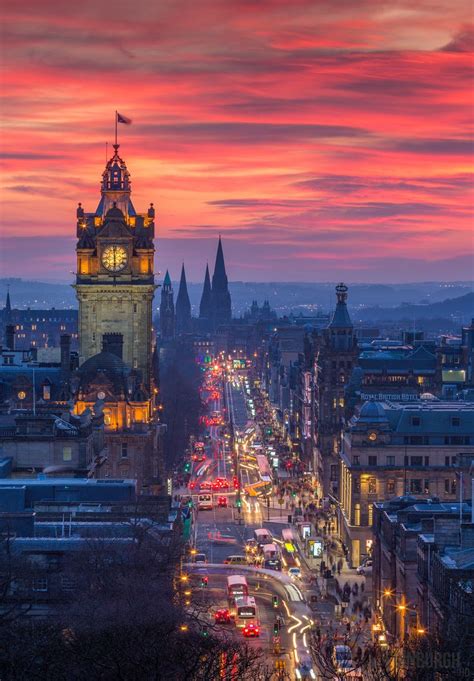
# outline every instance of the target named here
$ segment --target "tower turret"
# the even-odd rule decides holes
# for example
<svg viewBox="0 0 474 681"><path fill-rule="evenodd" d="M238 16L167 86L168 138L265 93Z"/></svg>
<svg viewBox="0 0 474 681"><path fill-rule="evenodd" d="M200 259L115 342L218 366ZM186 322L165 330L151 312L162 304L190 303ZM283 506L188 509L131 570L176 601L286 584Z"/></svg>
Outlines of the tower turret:
<svg viewBox="0 0 474 681"><path fill-rule="evenodd" d="M118 152L120 144L113 144L114 154L108 162L102 175L101 188L101 199L96 213L104 217L109 209L115 204L123 213L127 217L136 215L133 205L130 198L131 192L131 183L130 174L124 161L120 156Z"/></svg>
<svg viewBox="0 0 474 681"><path fill-rule="evenodd" d="M354 336L353 325L347 307L348 288L345 284L341 282L336 287L337 305L328 328L332 347L337 350L350 350L354 345Z"/></svg>

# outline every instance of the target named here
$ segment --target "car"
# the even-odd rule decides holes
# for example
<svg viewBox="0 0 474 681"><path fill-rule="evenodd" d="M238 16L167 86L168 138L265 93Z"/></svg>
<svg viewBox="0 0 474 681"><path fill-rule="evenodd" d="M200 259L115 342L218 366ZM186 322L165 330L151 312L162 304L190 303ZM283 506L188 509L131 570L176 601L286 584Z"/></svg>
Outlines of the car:
<svg viewBox="0 0 474 681"><path fill-rule="evenodd" d="M219 496L217 499L217 505L218 507L227 508L228 506L228 501L227 497L223 496Z"/></svg>
<svg viewBox="0 0 474 681"><path fill-rule="evenodd" d="M290 567L288 570L288 575L293 579L301 579L301 569L298 567Z"/></svg>
<svg viewBox="0 0 474 681"><path fill-rule="evenodd" d="M371 574L372 572L373 563L372 559L368 559L365 561L357 568L356 573L359 575Z"/></svg>
<svg viewBox="0 0 474 681"><path fill-rule="evenodd" d="M247 565L248 561L246 556L238 555L229 555L223 562L224 564L235 565Z"/></svg>
<svg viewBox="0 0 474 681"><path fill-rule="evenodd" d="M312 659L308 657L303 657L305 658L301 658L296 668L296 678L299 680L306 681L310 679L316 679L316 675L313 667L313 663Z"/></svg>
<svg viewBox="0 0 474 681"><path fill-rule="evenodd" d="M209 490L212 488L212 484L208 481L202 481L199 486L200 490Z"/></svg>
<svg viewBox="0 0 474 681"><path fill-rule="evenodd" d="M206 460L206 458L205 454L195 454L192 456L192 460L195 462L202 462Z"/></svg>
<svg viewBox="0 0 474 681"><path fill-rule="evenodd" d="M248 625L244 626L243 631L243 636L246 637L259 637L260 633L260 629L258 625L254 623L249 623Z"/></svg>
<svg viewBox="0 0 474 681"><path fill-rule="evenodd" d="M207 562L207 557L205 553L198 553L193 556L193 558L192 562L196 564L206 564Z"/></svg>
<svg viewBox="0 0 474 681"><path fill-rule="evenodd" d="M227 608L223 608L215 611L214 616L215 622L218 624L226 624L231 622L232 620L229 610Z"/></svg>

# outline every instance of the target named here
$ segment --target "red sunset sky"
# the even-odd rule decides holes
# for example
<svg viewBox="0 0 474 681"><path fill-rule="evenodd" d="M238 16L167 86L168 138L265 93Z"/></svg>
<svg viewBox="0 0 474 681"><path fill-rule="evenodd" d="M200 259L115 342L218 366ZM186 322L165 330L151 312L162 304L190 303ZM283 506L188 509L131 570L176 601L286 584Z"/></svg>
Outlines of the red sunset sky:
<svg viewBox="0 0 474 681"><path fill-rule="evenodd" d="M213 260L218 233L222 232L230 280L256 281L402 281L472 279L472 51L471 2L467 0L285 0L83 0L77 3L52 0L5 2L2 42L2 71L4 99L2 110L2 274L68 282L74 267L75 207L81 200L86 210L95 210L99 196L99 181L105 160L105 142L113 142L114 109L133 119L133 126L120 126L121 152L132 175L134 206L142 212L153 200L158 211L157 268L177 278L179 265L184 258L190 280L202 280L206 259Z"/></svg>

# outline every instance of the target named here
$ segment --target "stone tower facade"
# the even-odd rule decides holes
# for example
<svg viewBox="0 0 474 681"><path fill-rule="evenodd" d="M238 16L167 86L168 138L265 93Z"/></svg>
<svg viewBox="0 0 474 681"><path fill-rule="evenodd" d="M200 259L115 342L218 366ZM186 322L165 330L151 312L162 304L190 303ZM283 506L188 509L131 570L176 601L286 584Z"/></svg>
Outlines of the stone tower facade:
<svg viewBox="0 0 474 681"><path fill-rule="evenodd" d="M345 401L345 389L357 360L359 352L352 322L347 307L347 296L348 288L345 284L341 283L336 286L337 305L329 325L323 332L322 336L319 340L318 375L319 405L319 446L321 454L324 473L323 485L326 492L337 494L338 490L339 458L341 435L347 413Z"/></svg>
<svg viewBox="0 0 474 681"><path fill-rule="evenodd" d="M122 359L132 369L140 371L145 386L149 389L151 385L152 331L152 304L156 287L154 283L154 224L155 212L152 203L146 213L137 214L131 200L131 179L125 163L118 153L119 145L115 144L114 154L107 164L102 177L100 202L95 212L86 214L80 203L77 210L77 271L75 288L79 304L79 363L81 364L101 351L107 334L113 333L122 335Z"/></svg>

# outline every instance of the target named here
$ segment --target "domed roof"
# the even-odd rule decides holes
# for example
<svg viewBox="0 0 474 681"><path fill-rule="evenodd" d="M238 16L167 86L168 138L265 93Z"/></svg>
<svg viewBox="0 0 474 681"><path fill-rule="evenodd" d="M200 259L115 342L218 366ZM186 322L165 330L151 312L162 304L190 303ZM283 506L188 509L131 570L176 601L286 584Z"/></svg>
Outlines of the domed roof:
<svg viewBox="0 0 474 681"><path fill-rule="evenodd" d="M125 217L122 211L115 205L106 212L104 223L100 233L100 237L115 237L130 236L131 232L125 220Z"/></svg>
<svg viewBox="0 0 474 681"><path fill-rule="evenodd" d="M116 354L104 351L102 351L85 361L79 368L79 373L83 375L90 374L88 375L95 374L100 371L113 375L122 375L130 372L127 366Z"/></svg>
<svg viewBox="0 0 474 681"><path fill-rule="evenodd" d="M372 422L381 420L386 421L387 419L383 406L381 403L374 400L370 400L365 402L360 411L359 417L358 421L363 420Z"/></svg>
<svg viewBox="0 0 474 681"><path fill-rule="evenodd" d="M124 215L122 211L114 204L113 207L108 210L105 216L105 220L114 218L118 218L120 220L124 220Z"/></svg>

